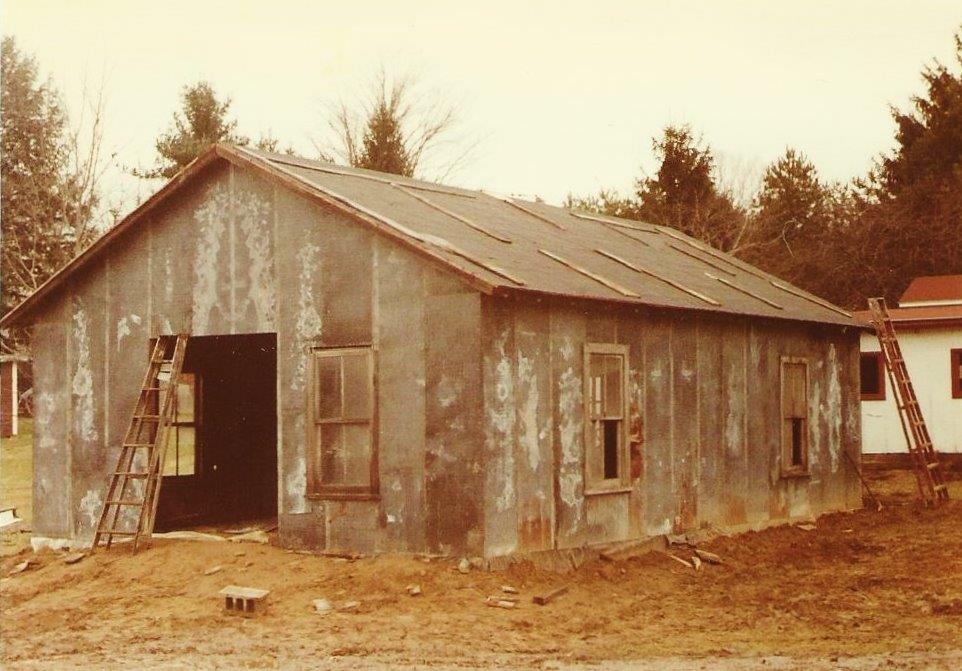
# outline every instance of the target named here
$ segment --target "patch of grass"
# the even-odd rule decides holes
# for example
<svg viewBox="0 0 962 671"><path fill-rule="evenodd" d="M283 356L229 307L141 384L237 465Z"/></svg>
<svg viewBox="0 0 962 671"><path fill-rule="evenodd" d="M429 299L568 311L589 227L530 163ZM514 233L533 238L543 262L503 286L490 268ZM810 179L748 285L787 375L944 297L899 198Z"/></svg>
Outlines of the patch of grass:
<svg viewBox="0 0 962 671"><path fill-rule="evenodd" d="M29 526L32 520L32 490L33 468L32 458L33 428L33 418L21 418L19 422L19 435L0 441L0 508L15 507L19 516L24 520L24 525Z"/></svg>

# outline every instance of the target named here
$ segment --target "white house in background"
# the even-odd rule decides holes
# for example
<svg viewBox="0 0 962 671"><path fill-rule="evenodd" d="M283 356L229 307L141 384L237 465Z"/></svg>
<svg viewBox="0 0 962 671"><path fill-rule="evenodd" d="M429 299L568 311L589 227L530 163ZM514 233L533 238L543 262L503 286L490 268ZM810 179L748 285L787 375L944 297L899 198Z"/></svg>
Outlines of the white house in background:
<svg viewBox="0 0 962 671"><path fill-rule="evenodd" d="M939 452L962 453L962 275L917 277L901 296L898 308L889 308L902 352L935 448ZM881 357L879 343L873 331L865 331L861 337L861 389L862 449L864 454L876 454L908 452L896 407ZM859 320L867 324L871 316L867 310L855 314Z"/></svg>

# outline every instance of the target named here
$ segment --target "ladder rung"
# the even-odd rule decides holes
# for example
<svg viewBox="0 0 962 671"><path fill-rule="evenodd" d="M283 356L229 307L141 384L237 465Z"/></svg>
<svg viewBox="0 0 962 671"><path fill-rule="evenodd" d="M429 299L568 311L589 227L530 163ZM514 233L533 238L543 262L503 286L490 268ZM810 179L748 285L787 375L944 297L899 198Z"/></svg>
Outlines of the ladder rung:
<svg viewBox="0 0 962 671"><path fill-rule="evenodd" d="M121 447L126 448L140 449L153 447L153 443L126 443Z"/></svg>
<svg viewBox="0 0 962 671"><path fill-rule="evenodd" d="M160 419L160 415L154 414L140 414L132 416L134 419L149 420L155 420Z"/></svg>
<svg viewBox="0 0 962 671"><path fill-rule="evenodd" d="M134 536L138 535L138 532L133 531L111 530L104 530L98 533L102 535L130 536Z"/></svg>
<svg viewBox="0 0 962 671"><path fill-rule="evenodd" d="M141 506L145 503L141 500L108 500L107 503L108 505L127 506Z"/></svg>
<svg viewBox="0 0 962 671"><path fill-rule="evenodd" d="M125 476L129 478L142 479L149 477L149 473L143 472L136 472L122 471L120 472L114 472L114 476Z"/></svg>

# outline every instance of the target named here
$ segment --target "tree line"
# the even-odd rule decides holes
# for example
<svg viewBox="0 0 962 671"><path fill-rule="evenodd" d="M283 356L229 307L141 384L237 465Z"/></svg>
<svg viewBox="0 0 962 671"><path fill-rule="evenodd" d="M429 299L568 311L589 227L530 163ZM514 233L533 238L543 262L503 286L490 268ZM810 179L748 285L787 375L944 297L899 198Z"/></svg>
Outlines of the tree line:
<svg viewBox="0 0 962 671"><path fill-rule="evenodd" d="M659 165L655 174L640 176L627 196L608 189L589 195L568 195L565 206L671 226L843 306L858 308L873 294L895 299L915 275L962 273L962 73L937 62L921 71L925 92L912 98L908 109L891 109L895 127L895 150L879 155L869 173L846 182L827 182L802 150L790 147L765 169L747 202L722 182L713 150L689 125L667 125L650 145ZM0 211L2 215L2 284L0 311L7 312L88 244L119 213L103 206L100 183L106 161L102 149L102 95L89 99L87 123L71 125L54 85L40 78L35 58L19 50L13 37L3 38L0 113ZM334 141L315 147L318 158L401 175L424 177L425 157L438 146L452 144L452 132L458 124L458 111L441 96L425 96L410 77L389 77L382 69L356 101L331 104L326 118ZM212 144L225 142L293 153L268 132L254 141L238 132L229 97L220 97L210 82L201 81L185 86L168 128L157 137L155 164L130 171L143 179L170 178ZM460 152L437 172L439 180L474 148L464 142ZM955 36L955 66L962 66L962 31Z"/></svg>

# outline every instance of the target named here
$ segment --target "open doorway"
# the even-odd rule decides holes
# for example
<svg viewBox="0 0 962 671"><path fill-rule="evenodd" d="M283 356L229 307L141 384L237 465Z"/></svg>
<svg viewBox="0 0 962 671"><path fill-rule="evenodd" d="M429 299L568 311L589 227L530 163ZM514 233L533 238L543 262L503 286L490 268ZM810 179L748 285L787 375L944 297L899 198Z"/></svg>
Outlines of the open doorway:
<svg viewBox="0 0 962 671"><path fill-rule="evenodd" d="M175 405L175 420L169 431L163 478L155 527L159 531L202 525L224 526L276 518L277 508L276 334L271 334L191 337L188 341L182 375L178 383Z"/></svg>

